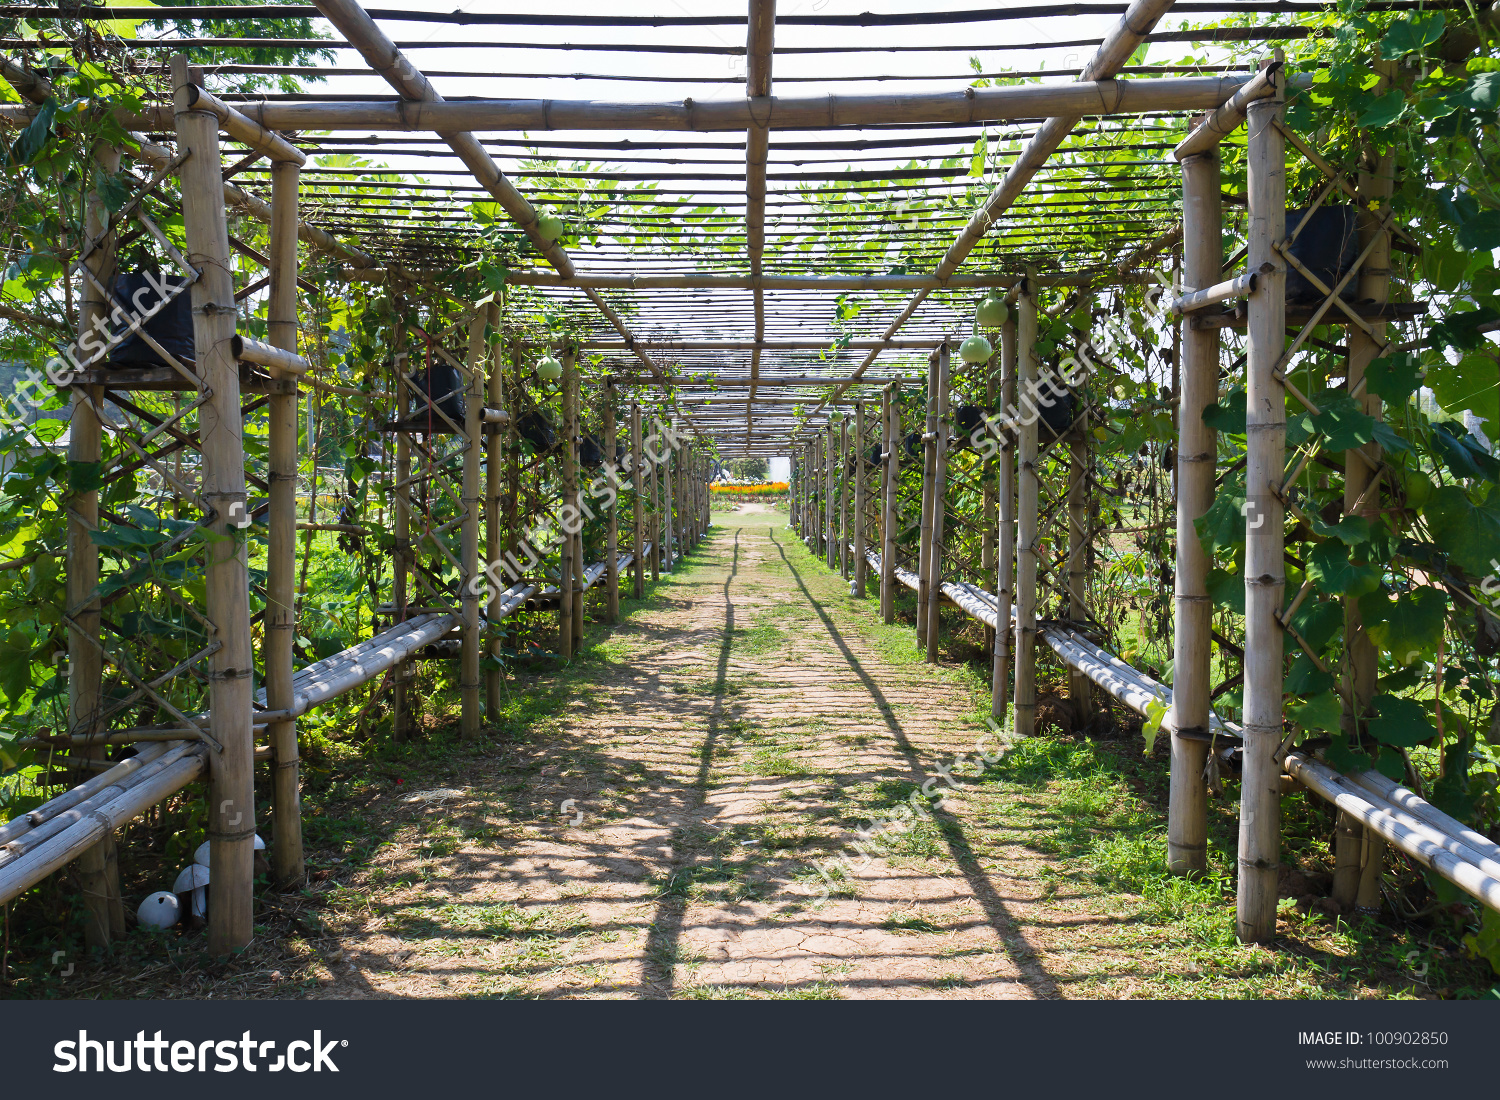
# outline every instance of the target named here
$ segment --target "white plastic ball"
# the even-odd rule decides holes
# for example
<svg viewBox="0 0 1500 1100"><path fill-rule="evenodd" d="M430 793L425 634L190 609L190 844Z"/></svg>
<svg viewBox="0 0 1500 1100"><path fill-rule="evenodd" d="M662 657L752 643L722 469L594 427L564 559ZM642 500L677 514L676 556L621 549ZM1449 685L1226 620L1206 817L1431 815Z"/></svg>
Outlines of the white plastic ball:
<svg viewBox="0 0 1500 1100"><path fill-rule="evenodd" d="M145 898L137 909L138 921L142 926L158 930L169 929L177 924L180 916L180 907L177 897L170 892L158 891Z"/></svg>

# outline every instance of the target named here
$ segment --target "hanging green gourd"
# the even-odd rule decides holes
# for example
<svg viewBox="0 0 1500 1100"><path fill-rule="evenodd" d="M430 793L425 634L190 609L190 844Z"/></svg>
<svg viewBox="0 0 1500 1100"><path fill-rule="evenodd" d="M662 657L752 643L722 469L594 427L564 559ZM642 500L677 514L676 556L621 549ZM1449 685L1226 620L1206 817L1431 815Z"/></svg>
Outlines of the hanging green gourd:
<svg viewBox="0 0 1500 1100"><path fill-rule="evenodd" d="M551 212L541 214L538 220L538 235L549 243L555 242L562 236L566 227L564 220Z"/></svg>
<svg viewBox="0 0 1500 1100"><path fill-rule="evenodd" d="M976 328L992 330L1002 327L1008 318L1008 308L1002 295L993 292L985 296L976 309L975 318Z"/></svg>
<svg viewBox="0 0 1500 1100"><path fill-rule="evenodd" d="M993 356L993 349L991 343L984 337L976 334L969 337L963 341L959 348L959 354L965 363L975 365L987 362Z"/></svg>
<svg viewBox="0 0 1500 1100"><path fill-rule="evenodd" d="M562 377L563 369L561 362L553 356L549 354L542 357L538 362L536 368L538 377L544 381L557 381Z"/></svg>

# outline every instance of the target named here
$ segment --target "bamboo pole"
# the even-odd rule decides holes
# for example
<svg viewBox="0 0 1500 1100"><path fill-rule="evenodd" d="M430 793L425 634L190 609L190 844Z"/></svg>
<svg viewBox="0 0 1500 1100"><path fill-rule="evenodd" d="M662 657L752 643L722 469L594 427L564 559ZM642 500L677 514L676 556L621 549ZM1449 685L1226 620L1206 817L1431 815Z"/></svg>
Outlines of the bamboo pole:
<svg viewBox="0 0 1500 1100"><path fill-rule="evenodd" d="M868 448L864 402L860 401L855 408L856 425L855 436L854 512L855 516L853 559L854 581L853 595L863 600L867 594L868 564L866 558L866 537L868 514L867 482L869 477L867 459Z"/></svg>
<svg viewBox="0 0 1500 1100"><path fill-rule="evenodd" d="M665 546L665 567L667 572L674 572L676 565L676 547L675 542L676 528L674 512L673 487L673 471L678 459L678 454L669 448L662 468L662 508L664 528L663 539Z"/></svg>
<svg viewBox="0 0 1500 1100"><path fill-rule="evenodd" d="M575 643L573 602L577 595L575 587L575 543L571 530L574 517L570 510L577 493L577 443L578 429L574 382L576 367L571 349L565 349L562 356L563 373L561 382L562 390L563 424L561 447L562 469L562 504L560 510L562 533L558 615L560 655L565 659L573 657Z"/></svg>
<svg viewBox="0 0 1500 1100"><path fill-rule="evenodd" d="M397 488L394 493L393 512L395 524L393 554L393 622L404 622L407 616L408 592L408 575L412 555L411 538L411 436L405 432L396 432L394 475ZM412 672L411 663L403 661L395 669L392 693L392 740L396 743L405 743L410 733L411 699L409 688ZM394 328L391 391L395 396L393 415L397 423L405 419L409 404L406 387L400 382L407 360L405 323L398 321ZM396 300L398 317L404 315L405 302L399 296Z"/></svg>
<svg viewBox="0 0 1500 1100"><path fill-rule="evenodd" d="M652 581L654 585L659 581L664 556L658 492L658 462L648 455L647 459L649 474L649 495L651 514L649 518L650 540L652 544L652 550L650 556Z"/></svg>
<svg viewBox="0 0 1500 1100"><path fill-rule="evenodd" d="M1168 843L1168 867L1170 872L1197 877L1207 870L1207 789L1203 775L1209 749L1212 648L1212 604L1206 589L1207 562L1194 523L1212 505L1217 454L1217 433L1203 421L1203 411L1217 399L1219 381L1220 329L1196 329L1186 317L1178 325L1180 335L1173 686ZM1220 166L1216 147L1182 161L1183 195L1183 280L1191 287L1216 279L1223 265Z"/></svg>
<svg viewBox="0 0 1500 1100"><path fill-rule="evenodd" d="M950 351L945 343L938 351L935 360L937 376L937 399L936 438L933 442L932 525L926 565L927 591L924 612L927 621L926 638L926 659L928 663L937 663L939 650L942 598L943 547L946 523L946 495L948 456L948 434Z"/></svg>
<svg viewBox="0 0 1500 1100"><path fill-rule="evenodd" d="M839 422L839 448L838 481L839 488L838 521L838 559L841 576L844 580L850 580L849 541L849 524L850 488L848 471L849 467L849 423L846 415Z"/></svg>
<svg viewBox="0 0 1500 1100"><path fill-rule="evenodd" d="M466 739L478 738L482 725L481 700L481 661L484 637L480 627L480 588L479 541L480 515L484 500L480 479L484 428L482 420L486 380L486 363L490 356L485 330L498 320L498 308L493 303L476 311L469 324L464 425L465 447L463 453L461 496L464 514L460 529L460 606L462 613L460 666L461 736Z"/></svg>
<svg viewBox="0 0 1500 1100"><path fill-rule="evenodd" d="M201 273L191 288L197 368L211 395L199 410L203 500L215 511L210 529L222 539L209 544L205 569L207 612L222 646L209 657L210 733L223 750L210 754L209 835L213 901L209 914L208 952L219 957L247 946L252 938L255 813L251 708L253 661L250 631L248 557L239 517L248 518L238 370L229 348L235 325L234 287L222 190L217 116L190 108L189 59L180 53L171 59L178 149L192 151L179 173L187 261Z"/></svg>
<svg viewBox="0 0 1500 1100"><path fill-rule="evenodd" d="M516 418L511 416L504 427L486 425L484 434L485 448L485 479L484 506L486 575L495 578L502 576L501 565L505 554L503 516L505 461L505 435ZM504 590L493 580L489 580L484 636L490 663L483 671L485 710L493 727L501 705L501 671L499 663L503 646L500 612ZM505 409L503 342L496 340L489 349L486 386L488 408ZM501 329L505 300L502 293L495 328Z"/></svg>
<svg viewBox="0 0 1500 1100"><path fill-rule="evenodd" d="M1284 235L1286 188L1284 141L1276 125L1283 103L1281 94L1252 102L1248 109L1247 189L1248 199L1247 267L1262 272L1259 292L1249 300L1247 384L1246 549L1245 565L1246 605L1244 723L1244 753L1239 839L1239 884L1237 900L1237 935L1244 942L1264 942L1275 936L1280 837L1279 822L1280 763L1274 757L1283 734L1283 636L1279 618L1284 592L1284 509L1276 493L1285 462L1285 392L1274 376L1285 344L1285 270L1274 248Z"/></svg>
<svg viewBox="0 0 1500 1100"><path fill-rule="evenodd" d="M998 480L985 479L982 465L979 474L982 484L981 518L979 534L980 552L981 586L992 592L998 591L997 550L998 510L997 492ZM998 395L998 361L1000 354L998 348L984 367L985 405L987 410L994 411ZM984 630L984 649L993 662L996 638L994 628L986 626Z"/></svg>
<svg viewBox="0 0 1500 1100"><path fill-rule="evenodd" d="M997 459L997 531L996 564L997 627L993 657L991 715L998 722L1004 723L1008 706L1008 690L1013 633L1010 622L1014 591L1016 524L1016 442L1013 433L1002 433L999 439L1000 450ZM1015 409L1017 362L1017 320L1009 314L1000 332L1000 405L1003 410Z"/></svg>
<svg viewBox="0 0 1500 1100"><path fill-rule="evenodd" d="M644 504L643 494L645 471L642 447L641 415L639 404L632 401L630 408L630 427L631 481L633 501L633 529L632 533L634 554L633 570L634 598L640 600L644 598L644 581L646 566L644 549L645 543Z"/></svg>
<svg viewBox="0 0 1500 1100"><path fill-rule="evenodd" d="M822 532L824 561L831 569L837 567L837 482L836 429L831 421L823 434L823 528Z"/></svg>
<svg viewBox="0 0 1500 1100"><path fill-rule="evenodd" d="M604 393L604 446L606 457L606 476L610 482L608 489L606 570L607 584L607 621L612 624L619 622L620 604L618 561L618 511L617 500L620 484L617 476L616 395L614 388L606 382Z"/></svg>
<svg viewBox="0 0 1500 1100"><path fill-rule="evenodd" d="M1014 693L1015 731L1017 736L1034 736L1036 707L1035 668L1039 481L1037 468L1038 430L1036 417L1018 406L1023 415L1023 422L1018 429L1017 480L1016 588ZM1039 371L1036 348L1038 313L1036 300L1029 286L1025 286L1018 297L1017 344L1017 390L1033 400Z"/></svg>
<svg viewBox="0 0 1500 1100"><path fill-rule="evenodd" d="M1067 492L1068 554L1066 574L1069 618L1076 623L1087 620L1087 560L1089 548L1089 445L1088 424L1086 419L1084 425L1068 443L1069 475ZM1092 683L1087 676L1074 670L1069 675L1069 700L1078 728L1087 728L1095 716Z"/></svg>
<svg viewBox="0 0 1500 1100"><path fill-rule="evenodd" d="M77 629L67 631L68 731L73 737L98 733L102 704L103 657L94 640L100 637L101 603L93 596L99 581L99 552L90 534L99 524L99 493L94 490L72 493L67 501L66 531L67 607ZM78 874L87 918L84 925L85 940L90 948L106 948L112 939L125 933L115 839L108 833L78 858ZM102 461L102 426L92 406L103 406L104 388L92 386L72 395L68 457L71 463L96 464ZM110 314L111 306L91 279L83 278L79 291L78 332L80 338ZM111 231L83 263L103 287L113 286L116 268L116 235ZM102 198L90 189L85 202L85 231L89 240L98 240L108 229L109 213ZM105 174L118 171L120 151L103 143L95 149L94 160ZM105 759L103 746L72 752L70 756L86 759Z"/></svg>
<svg viewBox="0 0 1500 1100"><path fill-rule="evenodd" d="M267 707L272 710L290 709L293 705L294 645L296 630L296 552L298 449L298 401L295 393L273 393L269 398L269 516L266 607L264 617L264 660ZM297 236L300 166L290 160L272 164L272 223L270 237L270 287L268 309L268 338L274 347L295 354L298 345L297 286L298 261ZM272 749L273 824L272 867L276 881L283 886L301 882L305 872L300 803L300 758L295 719L273 723L266 732Z"/></svg>
<svg viewBox="0 0 1500 1100"><path fill-rule="evenodd" d="M1359 274L1357 299L1382 303L1389 301L1390 263L1390 232L1379 227L1390 207L1395 167L1394 147L1369 144L1365 165L1357 177L1360 252L1374 243ZM1362 719L1369 715L1378 680L1378 650L1364 627L1357 600L1344 597L1346 654L1344 677L1345 699L1353 702L1353 712L1344 716L1344 730L1356 744ZM1367 912L1377 912L1382 903L1381 880L1386 842L1376 831L1360 828L1361 835L1349 837L1340 832L1339 839L1345 846L1358 845L1359 873L1355 890L1348 890L1348 876L1335 883L1334 900ZM1381 511L1379 489L1370 490L1382 455L1379 444L1372 443L1344 456L1344 511L1376 521ZM1348 332L1346 386L1352 393L1363 382L1368 365L1384 351L1386 322L1374 321L1368 333L1354 325ZM1372 65L1379 78L1372 94L1381 94L1390 87L1396 75L1397 62L1376 59ZM1355 396L1365 414L1377 419L1384 417L1381 397L1366 390Z"/></svg>
<svg viewBox="0 0 1500 1100"><path fill-rule="evenodd" d="M935 353L928 360L926 412L923 437L923 469L921 487L921 512L917 570L918 580L916 622L916 645L925 653L927 649L928 621L928 607L933 580L929 571L933 534L934 499L933 492L936 479L936 454L938 429L939 371L937 357Z"/></svg>
<svg viewBox="0 0 1500 1100"><path fill-rule="evenodd" d="M880 589L882 619L888 625L895 622L895 610L896 582L895 577L898 525L900 520L899 501L899 477L901 437L900 406L900 383L892 383L882 391L885 425L884 452L887 456L883 471L883 511Z"/></svg>

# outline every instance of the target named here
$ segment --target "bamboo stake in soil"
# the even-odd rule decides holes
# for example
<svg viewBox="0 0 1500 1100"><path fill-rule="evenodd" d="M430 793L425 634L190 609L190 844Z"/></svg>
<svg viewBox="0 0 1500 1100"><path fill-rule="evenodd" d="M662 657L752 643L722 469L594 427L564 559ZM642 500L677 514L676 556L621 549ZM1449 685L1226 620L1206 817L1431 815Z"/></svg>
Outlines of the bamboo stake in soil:
<svg viewBox="0 0 1500 1100"><path fill-rule="evenodd" d="M1203 410L1218 397L1220 345L1219 329L1196 329L1186 317L1179 322L1180 348L1177 479L1175 601L1172 724L1168 837L1168 869L1174 873L1198 877L1207 870L1207 789L1203 774L1209 749L1212 604L1206 589L1207 562L1194 523L1212 504L1217 453L1216 432L1203 421ZM1217 280L1222 267L1220 173L1217 148L1183 160L1183 280L1193 289Z"/></svg>
<svg viewBox="0 0 1500 1100"><path fill-rule="evenodd" d="M1360 251L1375 241L1359 275L1357 299L1382 303L1389 301L1390 233L1378 225L1389 209L1394 175L1394 149L1388 145L1382 151L1372 143L1365 154L1372 162L1358 174ZM1362 718L1368 716L1378 677L1378 651L1364 628L1357 600L1344 598L1346 652L1345 697L1354 701L1354 712L1344 716L1344 730L1356 744ZM1348 876L1336 881L1333 897L1344 907L1377 912L1382 900L1381 879L1386 843L1378 833L1361 827L1354 837L1341 830L1335 844L1358 845L1359 874L1356 889L1349 891ZM1379 490L1369 488L1380 459L1380 446L1374 442L1360 449L1365 455L1345 453L1345 514L1357 512L1374 521L1380 514ZM1349 328L1346 385L1352 392L1364 379L1367 366L1382 352L1386 323L1377 321L1371 324L1372 335L1356 327ZM1397 66L1394 61L1375 60L1374 67L1380 78L1372 93L1381 94L1390 87ZM1365 413L1379 420L1383 416L1382 399L1366 389L1357 399ZM1350 853L1336 853L1336 863L1349 861Z"/></svg>
<svg viewBox="0 0 1500 1100"><path fill-rule="evenodd" d="M837 445L834 425L830 422L824 435L824 475L825 491L824 500L825 514L824 518L825 562L830 569L838 567L837 531Z"/></svg>
<svg viewBox="0 0 1500 1100"><path fill-rule="evenodd" d="M481 702L481 662L483 639L480 623L479 521L484 499L480 478L483 438L482 416L485 397L486 362L491 358L485 329L498 322L498 308L492 303L476 312L469 325L464 425L465 447L463 454L461 497L465 511L460 530L460 606L462 614L460 669L461 734L465 739L477 738L482 725Z"/></svg>
<svg viewBox="0 0 1500 1100"><path fill-rule="evenodd" d="M887 456L882 471L882 540L880 582L881 613L883 622L889 625L895 621L895 577L897 528L899 521L899 453L901 440L900 423L900 389L898 383L892 383L882 390L883 414L883 452Z"/></svg>
<svg viewBox="0 0 1500 1100"><path fill-rule="evenodd" d="M854 579L853 594L860 599L865 599L867 592L867 561L865 555L868 505L866 487L868 477L865 405L861 400L855 408L856 423L855 438L854 511L855 519L853 561Z"/></svg>
<svg viewBox="0 0 1500 1100"><path fill-rule="evenodd" d="M928 609L932 579L928 571L928 564L931 554L934 506L933 489L936 478L936 442L938 429L939 371L936 354L928 359L926 411L923 438L923 466L921 486L921 507L917 567L918 582L916 618L916 643L919 650L927 651Z"/></svg>
<svg viewBox="0 0 1500 1100"><path fill-rule="evenodd" d="M239 517L248 515L238 369L230 351L236 316L230 252L223 202L217 115L190 109L188 58L177 54L171 60L178 148L192 151L179 172L187 261L201 273L191 289L197 369L212 395L198 412L204 500L215 511L208 529L222 538L209 544L205 571L207 616L214 622L221 647L209 657L210 732L223 751L210 753L209 836L213 900L208 915L208 952L219 957L247 946L252 938L255 814L251 709L253 658L251 646L247 549Z"/></svg>
<svg viewBox="0 0 1500 1100"><path fill-rule="evenodd" d="M577 594L575 590L575 541L571 534L572 518L571 509L577 494L577 443L578 427L574 385L575 365L572 350L567 348L562 355L562 381L563 428L561 446L562 470L562 504L560 511L562 534L558 611L559 653L565 660L575 653L573 602Z"/></svg>
<svg viewBox="0 0 1500 1100"><path fill-rule="evenodd" d="M1034 408L1019 409L1023 421L1018 430L1016 581L1014 700L1016 736L1035 735L1035 667L1039 482L1037 469L1038 429ZM1037 304L1028 280L1018 297L1017 346L1018 375L1016 388L1034 402L1038 372L1036 345L1038 322Z"/></svg>
<svg viewBox="0 0 1500 1100"><path fill-rule="evenodd" d="M1237 901L1237 935L1244 942L1263 942L1275 936L1279 850L1279 795L1281 766L1274 756L1283 734L1283 637L1278 615L1284 598L1284 509L1275 492L1283 475L1285 456L1285 392L1274 376L1285 344L1285 268L1273 247L1284 237L1286 189L1284 141L1276 125L1284 101L1279 93L1275 98L1258 100L1249 106L1247 166L1248 216L1248 269L1263 273L1257 294L1249 298L1247 385L1246 549L1245 568L1246 597L1244 750L1239 839L1239 883Z"/></svg>
<svg viewBox="0 0 1500 1100"><path fill-rule="evenodd" d="M67 631L68 659L68 733L74 736L96 734L102 705L103 655L90 640L100 638L101 603L92 597L99 580L99 551L90 534L99 523L99 493L92 490L73 494L68 500L66 525L67 603L77 628ZM87 917L84 926L86 944L92 948L107 948L111 939L126 932L114 836L108 834L78 857L78 874ZM89 402L102 407L104 388L93 386L72 395L68 458L70 462L96 464L102 459L102 426ZM78 315L79 335L92 332L95 322L107 316L111 308L93 282L86 277L81 280ZM113 231L83 262L103 287L114 286L117 241ZM108 228L109 210L91 190L85 209L85 229L89 240L97 240ZM121 155L115 147L102 145L93 154L102 172L117 172ZM102 745L70 754L82 758L103 759L107 753Z"/></svg>
<svg viewBox="0 0 1500 1100"><path fill-rule="evenodd" d="M1001 434L997 478L997 536L996 559L997 629L993 654L991 715L998 722L1004 722L1008 705L1008 690L1013 631L1010 626L1014 590L1016 523L1015 475L1016 443L1013 433ZM1011 314L1001 327L1000 374L1000 408L1015 409L1017 361L1017 322Z"/></svg>
<svg viewBox="0 0 1500 1100"><path fill-rule="evenodd" d="M939 650L942 597L943 546L946 521L946 488L948 461L948 433L950 350L946 342L938 351L934 359L937 376L937 401L936 438L933 443L934 449L932 497L932 528L926 565L927 589L926 604L922 611L926 618L926 661L936 664Z"/></svg>
<svg viewBox="0 0 1500 1100"><path fill-rule="evenodd" d="M610 500L608 507L606 564L607 588L607 621L613 624L619 621L620 601L618 566L618 495L620 485L615 473L617 467L616 394L614 388L606 382L604 413L604 444L606 459L606 476L614 483L609 486Z"/></svg>
<svg viewBox="0 0 1500 1100"><path fill-rule="evenodd" d="M298 452L298 402L295 393L273 393L269 398L269 522L267 560L267 594L264 621L265 666L267 707L272 710L290 710L294 703L294 643L296 632L295 592ZM272 164L272 222L270 236L270 287L268 309L268 336L273 347L296 353L298 333L297 305L299 166L290 160ZM284 885L300 882L305 873L300 806L300 755L294 719L271 724L267 734L272 750L273 825L272 866L277 883Z"/></svg>

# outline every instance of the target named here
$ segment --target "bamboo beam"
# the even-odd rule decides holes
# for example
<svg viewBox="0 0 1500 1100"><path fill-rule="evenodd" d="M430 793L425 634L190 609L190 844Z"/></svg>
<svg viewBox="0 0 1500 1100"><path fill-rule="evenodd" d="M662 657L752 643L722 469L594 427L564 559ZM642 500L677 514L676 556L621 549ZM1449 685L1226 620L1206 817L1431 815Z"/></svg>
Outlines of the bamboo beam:
<svg viewBox="0 0 1500 1100"><path fill-rule="evenodd" d="M295 393L277 393L268 397L270 497L264 635L267 708L289 711L294 703L294 644L296 633L296 556L298 448L298 400ZM297 310L299 164L289 159L272 163L272 222L270 238L270 291L268 307L268 334L271 345L284 353L296 355L299 328ZM278 884L300 883L305 873L300 802L300 758L295 719L272 723L266 732L272 751L273 824L272 869Z"/></svg>
<svg viewBox="0 0 1500 1100"><path fill-rule="evenodd" d="M1281 61L1272 61L1257 72L1251 80L1237 89L1233 96L1195 126L1189 134L1173 151L1174 158L1181 162L1191 156L1211 151L1226 137L1244 124L1249 102L1275 94L1279 75L1283 67Z"/></svg>
<svg viewBox="0 0 1500 1100"><path fill-rule="evenodd" d="M754 282L753 299L755 339L757 343L764 338L765 322L764 291L759 281L763 274L762 263L765 240L765 219L769 131L766 126L753 123L747 128L746 149L746 240L751 278ZM771 91L776 0L750 0L747 27L747 64L746 97L752 101L769 96ZM754 380L759 374L761 354L758 345L751 355L751 397L755 392ZM750 427L747 414L747 434Z"/></svg>
<svg viewBox="0 0 1500 1100"><path fill-rule="evenodd" d="M1179 323L1180 355L1178 429L1172 728L1168 836L1168 869L1173 873L1197 877L1207 871L1207 790L1203 775L1209 746L1212 646L1212 604L1206 587L1207 565L1194 522L1212 506L1218 434L1203 421L1203 411L1218 398L1220 345L1219 330L1197 329L1185 318ZM1220 166L1216 146L1183 160L1183 279L1190 287L1217 278L1223 264Z"/></svg>
<svg viewBox="0 0 1500 1100"><path fill-rule="evenodd" d="M1286 190L1284 140L1275 124L1283 104L1281 95L1254 101L1249 107L1247 163L1248 219L1248 268L1262 272L1260 291L1249 300L1247 381L1246 600L1244 727L1244 754L1239 840L1239 879L1236 930L1242 942L1265 942L1275 936L1280 841L1279 810L1281 765L1274 757L1283 735L1283 637L1279 617L1284 595L1284 510L1277 492L1285 463L1285 393L1275 376L1285 343L1285 269L1273 247L1284 237Z"/></svg>
<svg viewBox="0 0 1500 1100"><path fill-rule="evenodd" d="M291 163L301 167L306 164L306 156L279 134L272 132L221 101L195 84L189 92L191 109L211 112L218 118L220 127L230 137L267 156L274 163Z"/></svg>
<svg viewBox="0 0 1500 1100"><path fill-rule="evenodd" d="M251 709L253 658L251 647L247 548L236 515L244 515L247 504L238 371L230 349L236 317L230 253L222 192L217 116L192 108L187 57L175 54L171 62L178 148L191 151L179 174L187 260L201 274L191 287L197 369L211 394L198 413L204 500L213 511L209 530L222 537L206 550L206 609L221 645L209 658L210 733L223 750L211 754L208 833L214 898L209 913L208 952L219 957L246 947L252 939L255 814Z"/></svg>
<svg viewBox="0 0 1500 1100"><path fill-rule="evenodd" d="M99 715L102 708L103 655L95 642L100 636L101 605L94 595L99 581L99 552L90 534L99 524L99 492L93 490L71 494L66 503L66 604L76 628L68 631L68 733L75 737L99 733ZM90 948L106 949L111 940L126 933L114 837L106 833L99 842L82 853L78 860L79 882L86 912L85 939ZM100 241L83 263L98 282L83 277L79 287L78 336L88 333L112 311L98 287L113 287L116 268L116 234L109 230L110 213L99 196L90 189L84 204L85 232L89 241ZM103 387L89 386L72 394L68 458L71 463L98 464L102 458L102 426L94 408L103 406ZM121 155L115 147L101 144L95 149L94 160L105 173L117 172ZM107 757L103 746L70 753L74 757L95 760Z"/></svg>
<svg viewBox="0 0 1500 1100"><path fill-rule="evenodd" d="M1004 724L1008 707L1008 686L1012 631L1010 624L1014 590L1016 529L1015 440L1007 434L998 440L1000 449L997 461L997 484L996 607L997 625L992 660L991 717L997 722ZM1017 322L1013 311L1009 311L1000 333L1000 408L1015 409L1017 361Z"/></svg>
<svg viewBox="0 0 1500 1100"><path fill-rule="evenodd" d="M567 278L534 268L520 268L506 272L506 284L545 287L569 287L593 289L655 290L660 289L701 289L861 291L1008 288L1020 278L1015 274L983 273L950 276L946 281L927 275L768 275L763 273L746 275L693 272L665 275L617 275L581 273ZM1044 280L1042 285L1076 285L1086 277L1069 276ZM643 340L643 346L656 346ZM581 346L592 346L590 341Z"/></svg>
<svg viewBox="0 0 1500 1100"><path fill-rule="evenodd" d="M1038 430L1036 417L1027 417L1017 432L1017 482L1016 589L1014 694L1015 734L1026 737L1034 736L1036 707L1035 668L1039 480L1037 468ZM1029 288L1023 288L1018 297L1017 344L1017 391L1034 394L1039 373L1036 346L1038 323L1038 303Z"/></svg>

